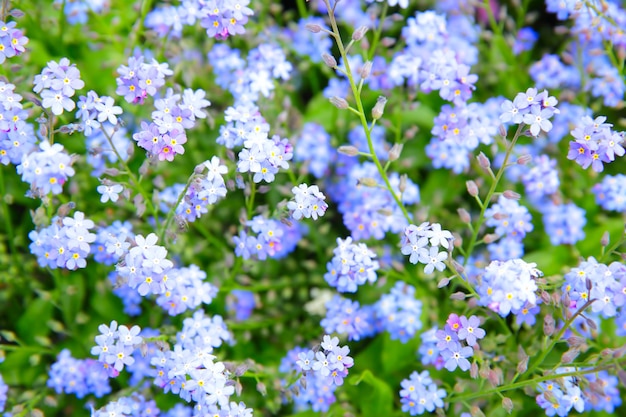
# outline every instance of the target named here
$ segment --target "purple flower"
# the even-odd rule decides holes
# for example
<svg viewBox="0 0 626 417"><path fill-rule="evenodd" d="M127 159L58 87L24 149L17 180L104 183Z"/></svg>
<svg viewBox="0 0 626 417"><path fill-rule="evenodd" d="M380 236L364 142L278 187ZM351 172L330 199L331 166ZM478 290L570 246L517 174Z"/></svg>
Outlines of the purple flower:
<svg viewBox="0 0 626 417"><path fill-rule="evenodd" d="M457 342L452 344L448 346L448 348L442 351L441 354L445 361L445 367L448 371L452 372L458 367L463 371L467 371L470 367L470 363L466 358L473 356L473 348L469 346L463 347Z"/></svg>
<svg viewBox="0 0 626 417"><path fill-rule="evenodd" d="M480 323L480 320L477 316L473 315L469 319L465 316L461 316L460 320L461 322L461 327L458 333L459 340L465 340L469 346L475 346L477 339L482 339L485 335L485 331L479 327Z"/></svg>

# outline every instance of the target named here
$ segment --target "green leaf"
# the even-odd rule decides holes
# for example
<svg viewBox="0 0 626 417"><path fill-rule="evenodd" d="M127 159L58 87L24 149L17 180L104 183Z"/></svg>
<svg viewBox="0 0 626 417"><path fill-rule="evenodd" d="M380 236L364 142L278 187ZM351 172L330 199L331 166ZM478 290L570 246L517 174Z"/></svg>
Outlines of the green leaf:
<svg viewBox="0 0 626 417"><path fill-rule="evenodd" d="M391 414L393 407L393 391L389 385L384 381L374 376L371 371L366 370L358 376L351 378L351 384L356 386L363 382L370 387L362 387L359 391L359 403L364 417L372 417L387 416Z"/></svg>
<svg viewBox="0 0 626 417"><path fill-rule="evenodd" d="M24 313L17 322L17 331L23 341L29 344L35 344L36 340L36 336L45 336L49 334L48 322L52 316L53 305L48 300L40 299L36 299L29 304Z"/></svg>

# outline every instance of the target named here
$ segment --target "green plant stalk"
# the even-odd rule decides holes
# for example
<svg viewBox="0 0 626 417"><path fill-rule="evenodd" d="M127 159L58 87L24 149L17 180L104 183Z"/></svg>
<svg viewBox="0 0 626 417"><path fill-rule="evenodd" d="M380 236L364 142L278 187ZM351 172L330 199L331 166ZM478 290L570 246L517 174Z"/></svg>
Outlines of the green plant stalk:
<svg viewBox="0 0 626 417"><path fill-rule="evenodd" d="M623 232L621 237L606 250L605 250L604 246L602 249L602 253L599 261L600 263L604 263L608 258L614 252L623 244L626 239L626 233Z"/></svg>
<svg viewBox="0 0 626 417"><path fill-rule="evenodd" d="M602 370L612 369L619 366L626 366L626 359L617 362L616 364L604 365L588 369L556 374L546 375L541 376L531 379L515 383L507 384L484 391L473 392L457 396L452 395L446 399L448 402L455 402L466 401L482 397L487 398L489 395L513 390L536 384L543 382L571 376L577 377L583 375L595 373Z"/></svg>
<svg viewBox="0 0 626 417"><path fill-rule="evenodd" d="M484 204L482 205L479 217L475 226L466 251L467 256L465 257L463 265L467 265L469 258L472 254L477 242L478 234L482 225L486 222L485 215L486 211L506 168L516 142L521 134L521 133L526 124L520 124L517 129L513 138L506 151L503 162L497 173L495 178L484 200Z"/></svg>
<svg viewBox="0 0 626 417"><path fill-rule="evenodd" d="M139 42L139 37L143 34L144 30L144 24L146 17L148 13L152 7L152 0L142 0L141 2L140 9L138 19L131 35L128 39L131 39L131 43L129 49L130 54Z"/></svg>
<svg viewBox="0 0 626 417"><path fill-rule="evenodd" d="M125 160L121 156L114 145L111 136L107 133L105 129L101 129L101 130L109 143L113 151L124 168L127 174L132 180L135 185L135 189L142 195L152 214L154 218L157 225L159 221L158 218L158 214L154 205L148 194L145 190L141 184L141 182L135 175L130 168Z"/></svg>
<svg viewBox="0 0 626 417"><path fill-rule="evenodd" d="M308 17L307 6L306 8L305 0L297 0L297 6L298 12L301 18L303 19Z"/></svg>
<svg viewBox="0 0 626 417"><path fill-rule="evenodd" d="M196 174L192 174L189 178L184 188L178 196L176 203L172 206L168 212L166 219L162 225L161 224L161 229L158 234L160 242L164 242L165 235L174 217L176 210L185 196Z"/></svg>
<svg viewBox="0 0 626 417"><path fill-rule="evenodd" d="M384 1L382 11L379 20L379 24L375 32L368 55L368 60L372 60L381 37L383 27L383 23L386 17L388 6L388 2Z"/></svg>
<svg viewBox="0 0 626 417"><path fill-rule="evenodd" d="M330 7L329 0L324 0L332 28L333 36L337 44L340 54L343 59L346 70L346 72L357 107L357 113L360 119L367 141L369 150L371 154L372 160L376 166L378 171L382 178L388 191L390 192L396 203L401 210L408 223L413 222L400 198L393 189L384 168L375 152L371 135L371 131L364 111L364 107L360 96L358 87L353 78L348 59L340 34L334 14L334 10Z"/></svg>
<svg viewBox="0 0 626 417"><path fill-rule="evenodd" d="M571 325L576 318L588 307L597 300L593 299L586 302L571 318L567 320L559 331L556 335L552 340L547 348L543 349L542 352L537 360L533 362L533 365L528 368L527 373L531 373L540 365L541 365L547 356L552 350L556 344L560 342L563 335Z"/></svg>
<svg viewBox="0 0 626 417"><path fill-rule="evenodd" d="M19 259L19 255L15 241L15 235L11 218L11 214L9 206L7 202L4 197L8 194L6 194L4 174L4 167L0 167L0 198L2 201L2 207L4 214L5 226L9 248L11 252L11 257L13 260L13 264L18 268L18 272L22 272L22 263Z"/></svg>

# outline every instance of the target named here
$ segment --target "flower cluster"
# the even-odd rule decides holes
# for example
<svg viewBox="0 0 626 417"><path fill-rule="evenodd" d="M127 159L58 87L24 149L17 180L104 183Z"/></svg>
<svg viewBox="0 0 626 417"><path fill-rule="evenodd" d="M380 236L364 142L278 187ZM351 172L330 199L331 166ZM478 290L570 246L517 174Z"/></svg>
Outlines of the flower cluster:
<svg viewBox="0 0 626 417"><path fill-rule="evenodd" d="M15 85L0 81L0 163L7 165L10 163L17 165L21 162L23 156L27 154L32 150L37 139L34 133L32 125L26 122L28 114L23 108L21 95L14 93Z"/></svg>
<svg viewBox="0 0 626 417"><path fill-rule="evenodd" d="M404 379L401 383L402 388L399 393L403 412L408 412L411 416L424 414L426 412L432 412L437 408L443 408L444 405L443 400L447 394L444 389L438 387L431 377L428 371L419 372L415 371L411 373L408 379Z"/></svg>
<svg viewBox="0 0 626 417"><path fill-rule="evenodd" d="M430 142L426 147L426 154L432 161L434 168L445 168L459 174L470 167L470 156L480 144L490 145L497 134L500 123L497 117L493 117L501 101L499 98L492 98L483 103L474 102L455 106L446 105L442 106L440 113L434 120L434 125L431 130L432 138Z"/></svg>
<svg viewBox="0 0 626 417"><path fill-rule="evenodd" d="M183 0L179 6L165 5L157 7L147 15L145 23L146 27L153 29L161 37L181 38L183 25L193 26L198 20L208 36L222 41L230 36L246 33L244 26L248 21L249 17L255 13L248 7L250 0L216 1Z"/></svg>
<svg viewBox="0 0 626 417"><path fill-rule="evenodd" d="M614 262L609 265L599 263L594 257L589 257L587 261L583 261L578 267L573 269L564 276L565 280L562 291L569 301L568 307L574 312L581 308L590 300L595 300L590 308L592 312L601 314L604 318L616 316L626 303L626 266L618 262Z"/></svg>
<svg viewBox="0 0 626 417"><path fill-rule="evenodd" d="M325 335L321 344L322 349L317 351L311 350L299 353L296 364L306 377L313 373L314 378L325 378L328 385L342 385L345 378L348 374L348 369L354 365L354 359L348 356L350 350L348 346L339 346L339 339L336 337L332 337Z"/></svg>
<svg viewBox="0 0 626 417"><path fill-rule="evenodd" d="M168 314L172 316L180 314L188 310L195 310L203 304L210 304L217 295L219 289L212 284L206 281L206 273L193 264L188 267L176 268L172 268L168 274L168 279L174 283L173 287L166 287L165 291L157 297L156 303L162 307Z"/></svg>
<svg viewBox="0 0 626 417"><path fill-rule="evenodd" d="M63 145L56 143L52 145L45 140L39 143L39 151L35 151L23 156L20 165L17 166L17 172L22 176L22 180L30 184L32 196L44 196L50 193L56 195L61 193L63 185L69 177L73 176L75 172L72 166L73 160L65 151Z"/></svg>
<svg viewBox="0 0 626 417"><path fill-rule="evenodd" d="M4 381L1 374L0 376L0 412L4 411L7 398L8 386Z"/></svg>
<svg viewBox="0 0 626 417"><path fill-rule="evenodd" d="M157 92L165 83L165 77L174 74L167 63L160 63L154 59L149 63L143 62L145 58L141 55L129 56L128 65L120 65L117 71L120 77L116 78L117 86L116 93L124 97L128 103L137 104L142 104L147 96L154 96Z"/></svg>
<svg viewBox="0 0 626 417"><path fill-rule="evenodd" d="M168 273L172 269L173 264L170 260L166 259L167 251L163 246L156 245L158 238L156 234L151 233L147 236L137 235L134 237L136 245L131 248L124 256L124 260L118 264L116 270L120 277L130 288L135 289L142 296L153 294L159 295L174 287L176 283L169 277Z"/></svg>
<svg viewBox="0 0 626 417"><path fill-rule="evenodd" d="M167 352L156 349L150 361L152 365L156 367L157 373L154 384L166 392L172 392L188 402L196 401L196 408L219 414L219 410L228 410L231 405L229 399L236 389L230 380L230 373L222 362L216 361L216 357L211 354L215 348L221 346L223 342L229 342L233 340L220 316L208 317L204 315L203 311L199 310L192 317L186 318L183 322L183 330L177 334L177 343Z"/></svg>
<svg viewBox="0 0 626 417"><path fill-rule="evenodd" d="M609 375L606 371L600 371L596 374L585 374L580 377L568 376L562 377L557 381L547 381L539 383L538 387L539 393L536 397L537 404L544 409L548 416L566 417L573 408L579 413L589 412L593 410L613 413L616 407L620 406L622 401L619 391L617 377ZM561 367L556 369L555 376L576 371L574 367ZM581 383L580 378L585 382Z"/></svg>
<svg viewBox="0 0 626 417"><path fill-rule="evenodd" d="M498 199L497 203L492 205L485 211L486 225L490 227L495 227L495 234L502 238L498 242L489 244L488 247L492 260L505 260L517 258L522 256L524 251L522 241L528 232L533 230L532 218L527 208L519 204L517 200L513 199L509 199L502 195Z"/></svg>
<svg viewBox="0 0 626 417"><path fill-rule="evenodd" d="M624 144L624 134L612 131L612 124L605 123L607 117L601 116L594 119L585 115L571 132L572 137L576 140L569 142L569 151L567 158L574 161L586 170L590 165L595 172L602 172L604 168L604 164L614 161L616 156L624 156L625 150L622 145Z"/></svg>
<svg viewBox="0 0 626 417"><path fill-rule="evenodd" d="M85 84L80 78L80 73L75 64L71 64L68 58L62 58L58 63L54 61L50 61L40 74L35 77L33 91L41 94L42 99L42 108L51 110L54 115L61 115L64 110L71 111L77 106L71 98L75 95L75 90L82 89Z"/></svg>
<svg viewBox="0 0 626 417"><path fill-rule="evenodd" d="M353 359L348 355L350 351L348 346L339 346L339 338L325 335L321 344L321 349L305 349L299 347L291 350L281 362L279 371L286 373L295 371L302 372L302 386L292 395L297 409L304 409L311 408L315 411L327 411L336 400L334 393L337 387L343 384L345 378L348 374L348 369L352 367L354 363Z"/></svg>
<svg viewBox="0 0 626 417"><path fill-rule="evenodd" d="M95 91L91 90L84 96L80 96L76 116L79 121L85 135L88 137L99 131L102 123L107 123L111 126L118 126L118 115L122 114L122 107L116 106L112 97L106 96L100 97ZM105 131L105 135L110 132Z"/></svg>
<svg viewBox="0 0 626 417"><path fill-rule="evenodd" d="M337 247L333 250L334 255L331 261L327 262L327 271L324 277L328 284L336 288L340 292L356 292L357 288L367 282L374 283L377 279L377 274L376 272L379 268L379 263L375 260L376 254L369 249L365 243L354 243L350 236L343 240L337 237Z"/></svg>
<svg viewBox="0 0 626 417"><path fill-rule="evenodd" d="M291 216L296 220L299 220L303 217L317 220L318 216L323 216L328 206L324 200L326 199L325 195L319 191L319 189L317 185L308 186L307 184L300 184L299 186L291 188L295 198L289 202L287 206L292 212Z"/></svg>
<svg viewBox="0 0 626 417"><path fill-rule="evenodd" d="M109 382L109 376L101 363L93 359L77 359L71 356L70 350L64 349L58 354L56 362L50 367L47 383L47 386L51 388L58 394L73 394L78 398L82 398L90 394L92 394L99 398L111 392L111 388Z"/></svg>
<svg viewBox="0 0 626 417"><path fill-rule="evenodd" d="M428 274L432 273L436 269L442 272L445 268L444 260L448 259L448 251L452 249L452 245L453 235L447 230L442 230L440 224L424 222L418 226L412 224L406 227L402 236L401 245L401 253L409 256L409 262L413 264L421 263L425 265L424 272ZM439 246L443 247L446 251L439 252Z"/></svg>
<svg viewBox="0 0 626 417"><path fill-rule="evenodd" d="M626 175L622 174L618 174L614 176L608 174L601 182L594 185L592 191L596 198L596 201L603 209L620 212L626 211Z"/></svg>
<svg viewBox="0 0 626 417"><path fill-rule="evenodd" d="M329 171L329 166L336 156L336 150L330 146L331 139L329 134L322 125L315 123L305 123L300 134L295 140L294 153L294 161L304 163L310 173L314 176L319 179L323 178Z"/></svg>
<svg viewBox="0 0 626 417"><path fill-rule="evenodd" d="M225 197L227 191L225 181L223 177L227 172L227 167L223 165L218 157L214 156L209 160L205 161L196 168L195 174L188 187L185 194L176 208L176 215L188 222L193 222L208 212L209 207ZM161 202L160 207L163 212L167 214L178 201L185 187L183 184L177 184L163 190L160 194L160 198Z"/></svg>
<svg viewBox="0 0 626 417"><path fill-rule="evenodd" d="M357 341L363 338L372 336L376 333L374 313L372 306L365 306L361 307L359 301L354 301L344 298L339 295L335 295L332 299L327 302L325 306L327 310L325 318L321 320L320 324L326 333L336 333L347 336L348 340L353 341Z"/></svg>
<svg viewBox="0 0 626 417"><path fill-rule="evenodd" d="M130 365L134 363L134 359L132 355L135 349L142 343L143 339L139 334L141 330L139 326L136 325L129 329L126 325L119 325L114 319L108 327L104 324L100 325L98 329L101 334L95 337L96 346L91 347L91 355L98 355L98 361L101 362L111 377L116 377L123 369L125 365Z"/></svg>
<svg viewBox="0 0 626 417"><path fill-rule="evenodd" d="M538 289L536 279L542 276L535 263L527 263L520 259L503 261L493 261L485 268L479 281L476 290L480 297L478 304L489 308L504 317L508 316L512 311L516 316L525 309L529 309L538 304L539 300L536 293Z"/></svg>
<svg viewBox="0 0 626 417"><path fill-rule="evenodd" d="M161 413L154 400L146 400L143 395L134 392L133 395L129 397L124 397L120 398L116 401L112 401L98 410L92 413L92 417L108 417L112 416L125 417L142 417L163 416L167 416L167 413Z"/></svg>
<svg viewBox="0 0 626 417"><path fill-rule="evenodd" d="M344 224L350 231L352 239L367 239L372 238L383 239L386 232L400 233L407 224L401 209L396 203L391 194L386 188L375 186L383 183L375 164L371 162L357 163L351 157L339 172L342 176L337 183L327 185L327 195L337 203L337 208L342 215ZM410 180L402 181L397 173L391 173L388 178L395 193L401 195L401 201L405 204L414 204L419 202L419 187ZM403 181L402 193L400 186ZM354 184L359 184L355 188Z"/></svg>
<svg viewBox="0 0 626 417"><path fill-rule="evenodd" d="M245 222L250 231L241 230L238 235L233 238L235 246L235 254L245 259L249 259L253 257L260 260L264 260L268 257L276 259L280 259L295 249L296 244L300 239L304 230L302 226L298 223L294 223L290 225L284 223L273 219L268 219L259 215ZM250 234L251 231L254 235Z"/></svg>
<svg viewBox="0 0 626 417"><path fill-rule="evenodd" d="M184 154L184 145L187 141L186 130L194 127L197 118L206 118L206 114L203 109L211 104L205 97L205 92L201 90L194 91L190 89L184 90L181 102L181 94L173 94L173 89L168 89L165 96L154 101L156 109L152 114L152 119L151 123L142 122L140 132L134 134L133 138L141 148L145 149L149 155L156 157L160 161L172 161L177 154Z"/></svg>
<svg viewBox="0 0 626 417"><path fill-rule="evenodd" d="M468 319L465 315L460 317L453 313L449 317L443 330L437 330L436 334L437 342L437 347L443 360L444 366L450 372L454 371L457 367L464 371L469 370L470 364L467 358L473 356L475 346L477 346L477 339L482 339L486 334L484 330L480 328L480 319L476 316L472 316Z"/></svg>
<svg viewBox="0 0 626 417"><path fill-rule="evenodd" d="M270 42L266 42L251 50L245 60L241 57L239 51L224 44L215 45L208 55L209 61L213 67L216 78L215 82L234 96L236 106L243 105L253 105L259 100L260 96L269 97L275 88L274 80L289 80L293 68L292 64L288 61L285 53L280 47Z"/></svg>
<svg viewBox="0 0 626 417"><path fill-rule="evenodd" d="M89 12L98 13L102 13L107 11L110 5L106 0L76 0L70 1L58 0L54 0L54 5L62 5L64 6L63 10L67 19L67 22L72 25L79 24L84 24L88 22Z"/></svg>
<svg viewBox="0 0 626 417"><path fill-rule="evenodd" d="M518 93L513 101L505 100L501 106L502 113L499 118L502 123L523 124L528 125L530 134L535 137L539 136L540 132L549 132L552 128L552 124L549 119L555 114L559 114L559 110L555 107L558 102L555 97L549 96L546 90L538 93L536 88L528 88L525 93Z"/></svg>
<svg viewBox="0 0 626 417"><path fill-rule="evenodd" d="M16 22L10 22L6 23L0 20L0 64L4 63L6 59L21 55L25 50L24 45L28 44L29 39L25 36L21 30L16 28Z"/></svg>
<svg viewBox="0 0 626 417"><path fill-rule="evenodd" d="M422 308L422 302L415 297L415 288L403 282L398 281L391 290L389 294L382 295L380 299L374 306L374 312L380 323L381 329L385 330L389 333L392 340L399 340L403 343L408 342L423 325L421 320Z"/></svg>
<svg viewBox="0 0 626 417"><path fill-rule="evenodd" d="M31 239L30 250L37 258L39 265L53 269L62 268L73 270L86 267L86 257L90 254L91 244L96 240L96 235L88 231L94 227L94 223L84 217L84 213L77 211L73 217L53 217L51 225L38 231L30 231L29 238Z"/></svg>
<svg viewBox="0 0 626 417"><path fill-rule="evenodd" d="M543 221L545 230L553 245L573 244L585 238L585 234L582 228L586 225L585 210L572 203L562 204L552 204L548 203L542 207Z"/></svg>

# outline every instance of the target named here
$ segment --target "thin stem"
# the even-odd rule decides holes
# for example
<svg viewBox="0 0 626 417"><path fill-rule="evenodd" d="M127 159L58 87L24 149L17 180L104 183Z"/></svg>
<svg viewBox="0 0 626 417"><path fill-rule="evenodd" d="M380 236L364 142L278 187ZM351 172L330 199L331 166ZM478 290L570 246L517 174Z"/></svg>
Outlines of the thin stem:
<svg viewBox="0 0 626 417"><path fill-rule="evenodd" d="M567 330L576 318L588 307L597 300L593 299L588 301L574 314L564 324L557 334L552 340L548 347L542 350L542 352L538 359L534 362L532 366L528 368L527 373L531 373L544 361L547 356L552 350L557 343L560 342L563 335Z"/></svg>
<svg viewBox="0 0 626 417"><path fill-rule="evenodd" d="M189 178L184 188L179 195L176 202L173 207L169 210L165 221L162 225L161 229L159 233L159 240L163 243L165 235L170 224L174 217L174 215L178 207L185 196L195 176L193 173Z"/></svg>
<svg viewBox="0 0 626 417"><path fill-rule="evenodd" d="M375 51L378 45L382 33L383 25L387 12L388 7L388 3L384 1L383 7L379 21L378 27L374 33L374 35L368 55L368 60L372 60L375 54Z"/></svg>
<svg viewBox="0 0 626 417"><path fill-rule="evenodd" d="M485 217L485 213L500 181L506 168L516 142L521 134L525 124L520 124L517 129L513 138L508 148L507 148L503 162L497 173L495 178L484 200L484 204L481 207L481 211L478 219L473 231L470 241L466 250L467 255L464 259L464 266L467 264L469 257L472 253L477 242L478 234L482 226L486 220Z"/></svg>
<svg viewBox="0 0 626 417"><path fill-rule="evenodd" d="M387 189L391 194L404 216L408 223L411 223L411 219L400 197L393 189L386 173L378 157L375 152L368 121L365 115L364 108L359 92L358 87L354 80L347 55L343 44L334 14L334 8L330 7L329 0L323 0L328 10L328 14L337 45L345 66L346 72L356 104L359 116L367 141L369 150L371 154L372 160L376 166L378 171L384 182Z"/></svg>
<svg viewBox="0 0 626 417"><path fill-rule="evenodd" d="M149 197L148 193L143 188L140 181L131 170L127 163L121 156L117 150L113 142L111 137L106 130L107 129L102 128L101 130L109 143L118 160L122 165L126 171L127 175L128 175L135 185L136 190L142 195L152 214L157 225L158 225L158 214L154 205Z"/></svg>
<svg viewBox="0 0 626 417"><path fill-rule="evenodd" d="M446 401L453 402L459 402L466 401L481 397L488 398L489 395L517 389L531 385L535 385L541 382L548 381L571 376L578 376L595 373L602 370L612 369L619 365L623 366L626 365L626 360L617 361L617 364L604 365L595 367L588 369L556 374L546 375L541 376L531 379L515 383L507 384L485 391L479 390L457 396L451 395Z"/></svg>

